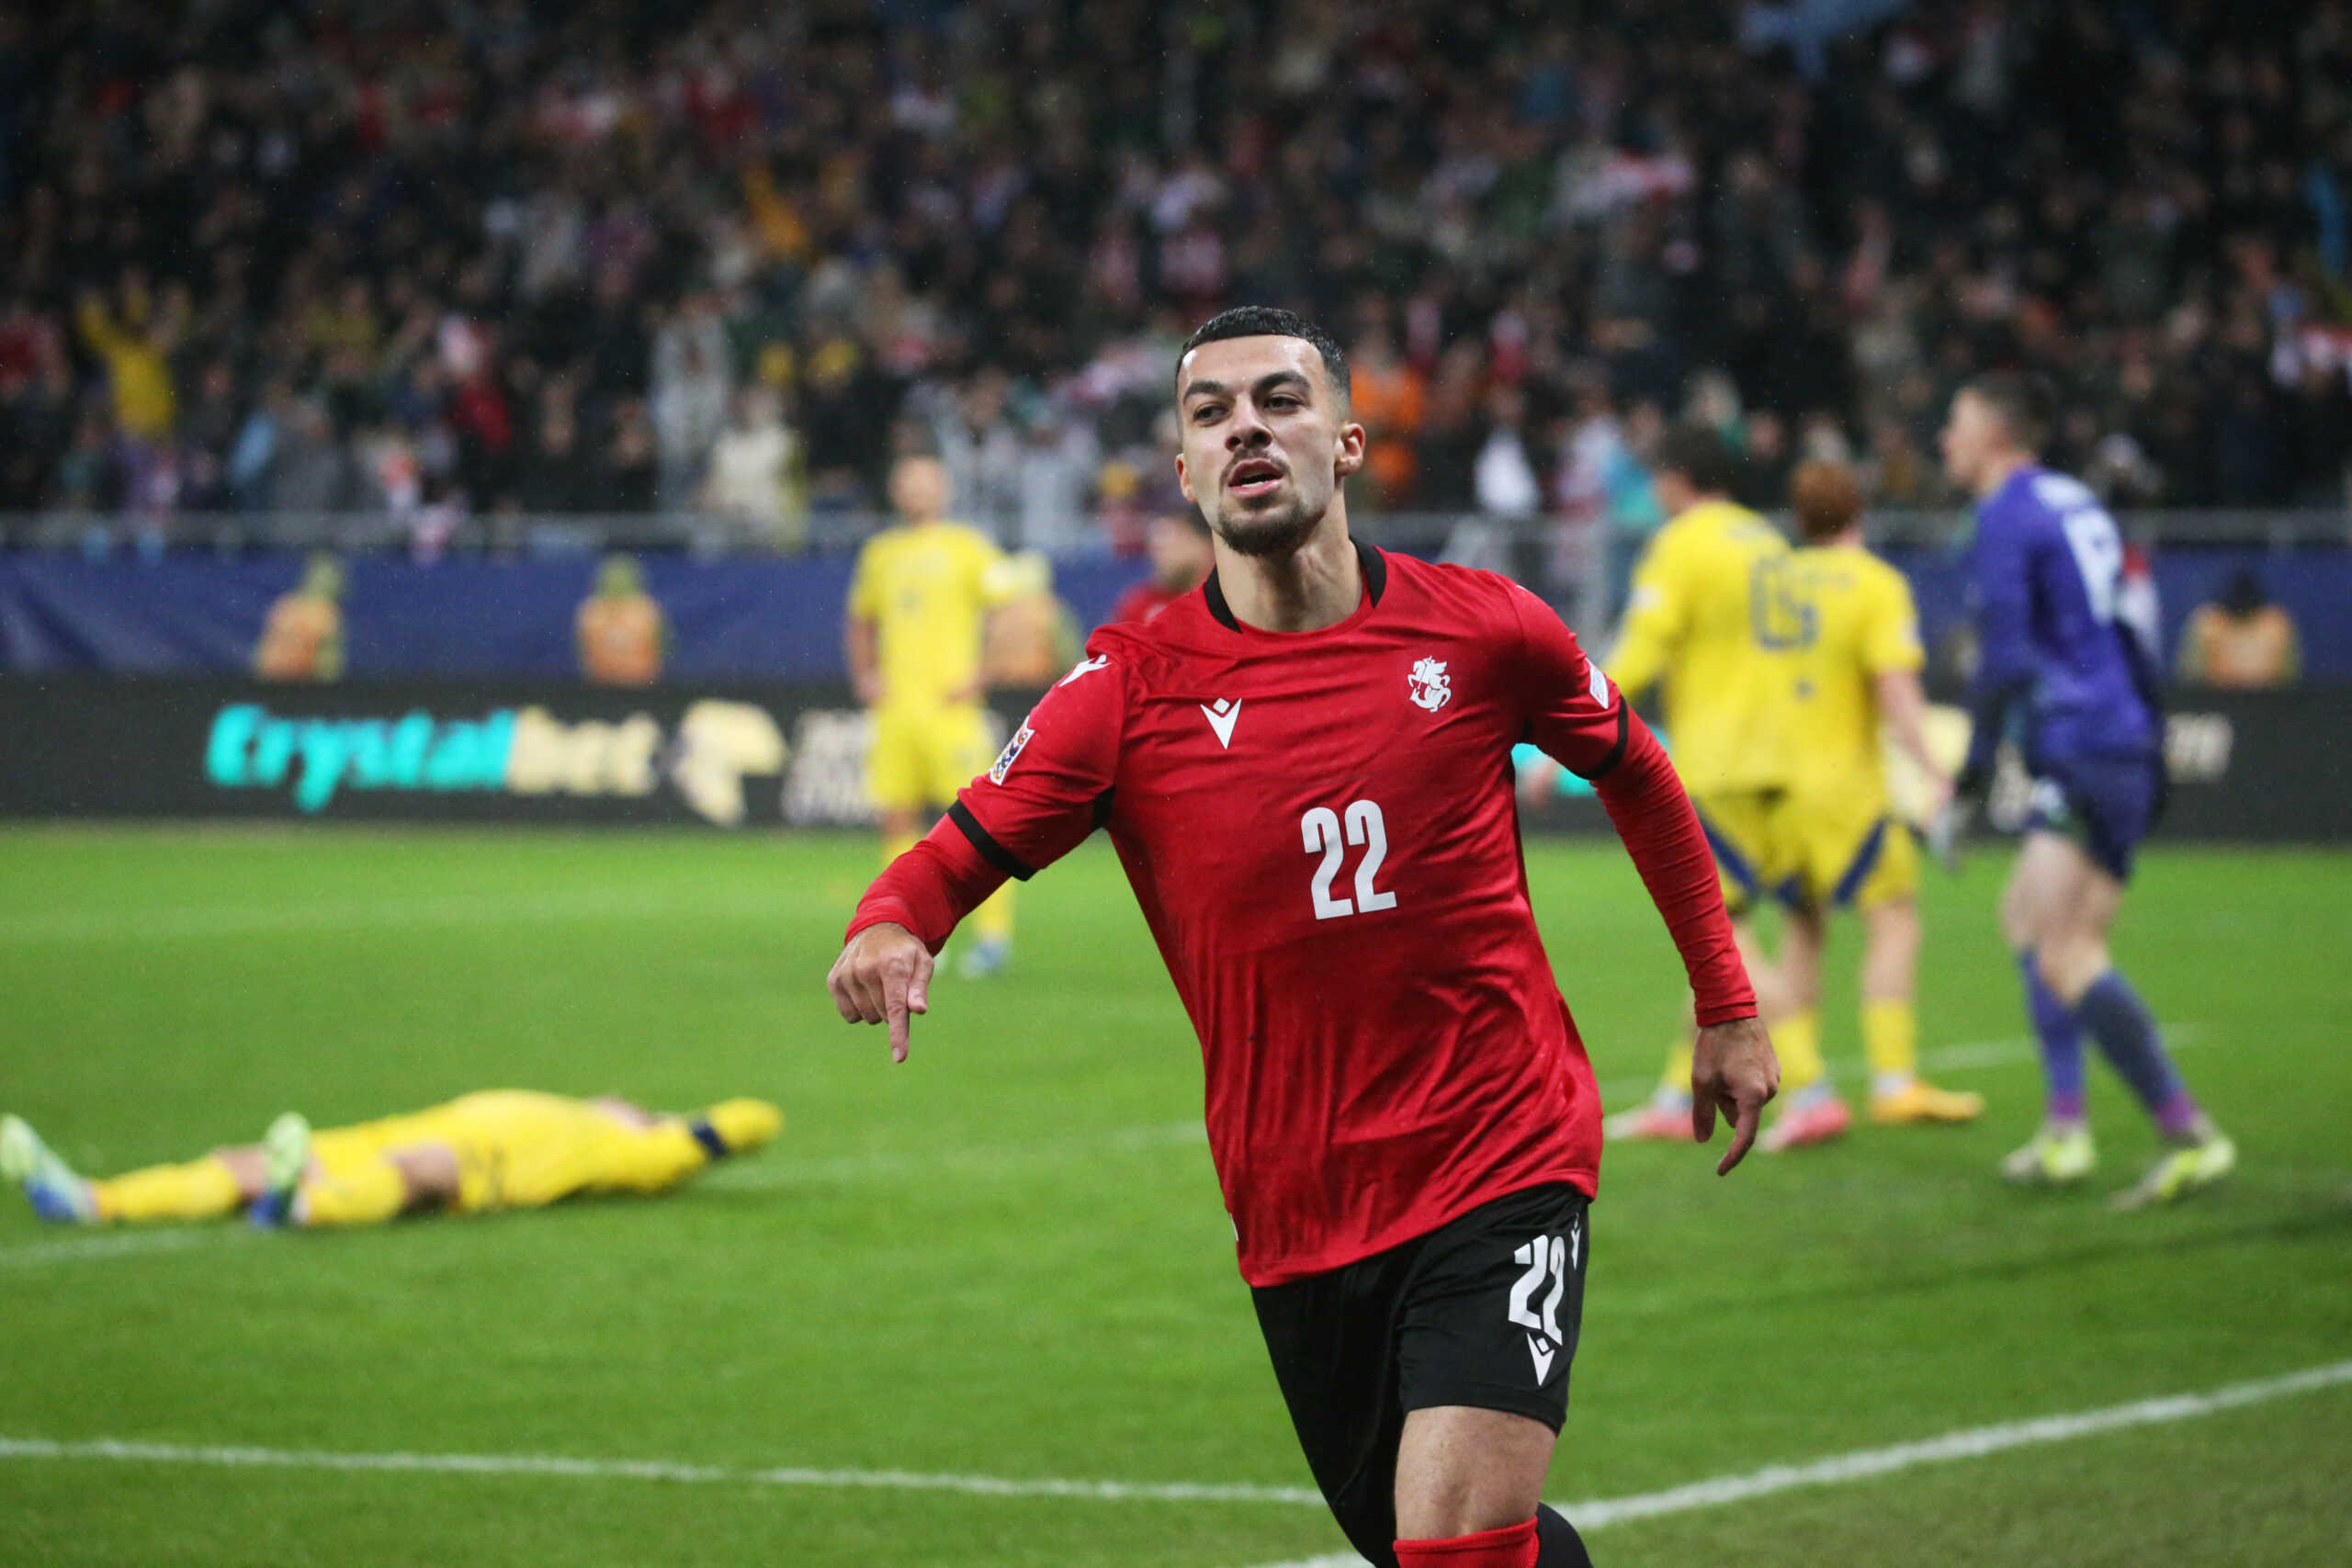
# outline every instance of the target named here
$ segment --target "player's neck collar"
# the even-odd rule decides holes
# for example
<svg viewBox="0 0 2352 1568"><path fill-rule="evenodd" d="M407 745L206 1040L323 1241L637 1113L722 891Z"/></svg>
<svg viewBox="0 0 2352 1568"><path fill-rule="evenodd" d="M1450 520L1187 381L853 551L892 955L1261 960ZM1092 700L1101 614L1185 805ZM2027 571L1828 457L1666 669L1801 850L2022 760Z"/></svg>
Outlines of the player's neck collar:
<svg viewBox="0 0 2352 1568"><path fill-rule="evenodd" d="M1385 589L1386 570L1383 552L1361 540L1351 539L1357 554L1368 597L1376 607ZM1223 592L1217 572L1213 569L1202 586L1206 605L1213 617L1227 628L1238 632L1244 629L1232 611Z"/></svg>

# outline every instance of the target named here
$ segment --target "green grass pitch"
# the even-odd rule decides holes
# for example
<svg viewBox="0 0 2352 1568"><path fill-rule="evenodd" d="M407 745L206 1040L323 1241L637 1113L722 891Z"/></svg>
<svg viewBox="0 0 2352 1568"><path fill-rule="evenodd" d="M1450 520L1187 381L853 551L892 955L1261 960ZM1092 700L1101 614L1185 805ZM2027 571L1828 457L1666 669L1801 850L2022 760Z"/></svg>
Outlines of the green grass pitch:
<svg viewBox="0 0 2352 1568"><path fill-rule="evenodd" d="M906 1066L834 1017L820 981L874 852L864 839L152 829L0 832L0 1100L102 1173L250 1137L288 1106L331 1124L508 1084L684 1105L749 1092L785 1105L782 1143L669 1199L328 1235L255 1235L239 1227L110 1251L0 1203L0 1438L642 1461L695 1465L1298 1487L1307 1484L1258 1340L1197 1124L1198 1055L1113 859L1098 841L1024 889L1015 970L987 984L942 977ZM1610 1153L1556 1499L1613 1498L1994 1424L2222 1386L2352 1358L2352 1078L2342 1026L2352 983L2352 858L2165 849L2149 858L2119 935L2120 955L2179 1038L2189 1080L2244 1150L2235 1183L2169 1213L2110 1214L2099 1199L2137 1173L2152 1138L2117 1080L2093 1069L2103 1165L2091 1192L2018 1194L1991 1174L2038 1112L2038 1073L2021 1048L1973 1048L1939 1076L1993 1100L1977 1127L1878 1133L1713 1177L1713 1152L1641 1145ZM582 1475L187 1465L10 1452L0 1440L0 1562L14 1564L539 1564L1245 1568L1340 1550L1322 1512L1293 1502L1130 1500ZM1603 1564L2314 1564L2352 1561L2352 1386L2243 1409L1613 1526L1590 1537ZM1615 1106L1654 1074L1679 996L1672 949L1614 845L1544 843L1529 854L1545 939ZM1930 1058L2024 1032L1992 911L2005 854L1930 886L1921 1032ZM1832 1057L1859 1055L1849 982L1824 1013Z"/></svg>

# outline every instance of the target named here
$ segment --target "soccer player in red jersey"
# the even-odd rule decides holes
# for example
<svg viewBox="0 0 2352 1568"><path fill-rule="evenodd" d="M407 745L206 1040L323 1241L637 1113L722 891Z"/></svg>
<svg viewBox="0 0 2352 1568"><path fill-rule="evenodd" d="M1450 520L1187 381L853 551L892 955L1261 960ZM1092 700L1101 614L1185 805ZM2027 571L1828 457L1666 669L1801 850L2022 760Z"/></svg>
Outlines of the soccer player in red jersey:
<svg viewBox="0 0 2352 1568"><path fill-rule="evenodd" d="M1007 877L1025 878L1105 826L1203 1046L1210 1145L1262 1330L1311 1471L1351 1544L1373 1562L1402 1568L1566 1568L1590 1562L1576 1530L1539 1499L1563 1420L1580 1314L1601 1130L1593 1075L1533 923L1519 841L1510 749L1525 739L1593 782L1680 952L1695 997L1695 1130L1706 1141L1720 1110L1735 1130L1721 1172L1744 1156L1778 1077L1696 816L1657 741L1547 606L1503 577L1384 554L1351 540L1340 483L1363 462L1365 434L1349 416L1346 359L1327 333L1286 311L1244 307L1196 331L1178 364L1182 485L1214 530L1215 573L1146 625L1106 626L928 837L889 866L863 898L828 982L844 1019L888 1025L894 1061L906 1058L910 1015L924 1012L933 958L958 920Z"/></svg>
<svg viewBox="0 0 2352 1568"><path fill-rule="evenodd" d="M1201 585L1215 566L1210 531L1204 520L1195 512L1165 513L1151 519L1147 537L1151 565L1150 576L1127 590L1116 603L1109 618L1113 623L1147 622Z"/></svg>

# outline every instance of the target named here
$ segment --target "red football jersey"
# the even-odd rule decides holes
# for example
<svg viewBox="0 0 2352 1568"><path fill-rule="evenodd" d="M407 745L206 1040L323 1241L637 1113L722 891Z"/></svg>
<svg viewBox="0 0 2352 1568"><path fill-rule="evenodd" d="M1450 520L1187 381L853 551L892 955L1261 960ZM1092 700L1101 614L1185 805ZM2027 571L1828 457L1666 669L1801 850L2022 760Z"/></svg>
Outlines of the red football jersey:
<svg viewBox="0 0 2352 1568"><path fill-rule="evenodd" d="M895 919L933 944L1005 874L1025 877L1106 826L1202 1044L1209 1139L1248 1281L1262 1286L1335 1268L1417 1236L1493 1198L1551 1180L1596 1189L1601 1116L1589 1065L1538 936L1521 857L1510 749L1526 739L1601 786L1690 967L1702 1022L1754 1012L1697 820L1657 744L1550 609L1506 578L1360 548L1367 591L1356 613L1323 631L1277 635L1240 626L1212 579L1147 624L1101 627L1082 661L1042 698L989 773L967 787L935 832L876 883L851 930Z"/></svg>

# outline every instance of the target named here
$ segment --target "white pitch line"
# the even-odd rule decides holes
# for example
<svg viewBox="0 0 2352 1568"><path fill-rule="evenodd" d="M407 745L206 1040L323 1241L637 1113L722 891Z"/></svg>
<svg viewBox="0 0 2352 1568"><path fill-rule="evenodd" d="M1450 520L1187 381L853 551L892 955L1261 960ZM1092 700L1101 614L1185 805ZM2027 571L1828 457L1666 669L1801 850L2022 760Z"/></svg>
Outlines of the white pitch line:
<svg viewBox="0 0 2352 1568"><path fill-rule="evenodd" d="M208 1467L490 1476L509 1475L805 1488L929 1491L1011 1498L1045 1497L1094 1501L1227 1502L1322 1507L1322 1496L1313 1489L1232 1483L1155 1483L791 1467L745 1468L652 1461L602 1460L536 1454L441 1454L405 1452L346 1452L220 1445L197 1446L107 1438L73 1441L0 1438L0 1459L77 1460Z"/></svg>
<svg viewBox="0 0 2352 1568"><path fill-rule="evenodd" d="M2067 1441L2123 1429L2170 1424L2352 1383L2352 1359L2203 1392L2156 1397L2098 1409L1957 1430L1933 1438L1837 1455L1798 1465L1777 1465L1743 1474L1722 1476L1648 1494L1555 1506L1583 1532L1628 1522L1713 1507L1808 1487L1846 1484L1919 1466L1974 1459L2021 1448ZM1270 1568L1363 1568L1363 1560L1350 1552L1266 1565Z"/></svg>
<svg viewBox="0 0 2352 1568"><path fill-rule="evenodd" d="M1323 1499L1312 1489L1238 1483L1156 1483L792 1467L756 1468L528 1454L448 1454L286 1450L236 1445L187 1445L111 1438L72 1440L0 1438L0 1460L93 1461L201 1467L557 1478L827 1489L926 1491L1008 1498L1039 1497L1112 1502L1228 1502L1320 1508ZM1928 1440L1706 1481L1657 1493L1568 1506L1566 1512L1585 1529L1727 1504L1807 1486L1846 1483L1922 1464L1946 1462L2124 1428L2172 1423L2352 1382L2352 1360L2206 1392L2150 1399L2102 1409L1958 1431ZM1359 1568L1351 1554L1274 1565L1279 1568Z"/></svg>
<svg viewBox="0 0 2352 1568"><path fill-rule="evenodd" d="M245 1234L232 1227L214 1226L148 1230L79 1237L73 1240L23 1244L0 1249L0 1269L39 1268L55 1264L176 1251L211 1245Z"/></svg>

